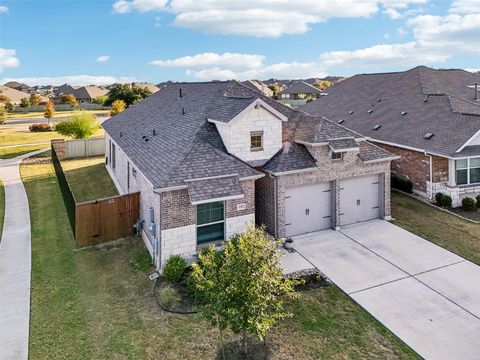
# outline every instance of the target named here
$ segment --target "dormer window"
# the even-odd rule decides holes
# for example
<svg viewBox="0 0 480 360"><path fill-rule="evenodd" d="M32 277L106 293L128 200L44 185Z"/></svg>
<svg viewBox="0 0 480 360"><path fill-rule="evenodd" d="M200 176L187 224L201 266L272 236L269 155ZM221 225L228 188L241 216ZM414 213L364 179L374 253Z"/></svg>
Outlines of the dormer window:
<svg viewBox="0 0 480 360"><path fill-rule="evenodd" d="M338 160L336 161L343 160L344 154L344 152L332 152L331 157L332 160Z"/></svg>
<svg viewBox="0 0 480 360"><path fill-rule="evenodd" d="M263 131L255 131L250 133L251 145L251 151L262 151L263 149Z"/></svg>

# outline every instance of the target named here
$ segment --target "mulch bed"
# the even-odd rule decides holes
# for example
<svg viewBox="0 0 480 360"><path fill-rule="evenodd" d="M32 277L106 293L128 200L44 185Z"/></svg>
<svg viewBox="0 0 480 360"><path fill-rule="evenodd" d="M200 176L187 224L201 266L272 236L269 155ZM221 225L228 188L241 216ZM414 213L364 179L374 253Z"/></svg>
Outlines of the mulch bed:
<svg viewBox="0 0 480 360"><path fill-rule="evenodd" d="M480 222L480 212L478 209L474 211L465 211L460 207L458 208L448 208L449 211L468 219Z"/></svg>
<svg viewBox="0 0 480 360"><path fill-rule="evenodd" d="M160 277L156 279L154 287L154 296L160 308L165 311L180 314L193 314L197 313L196 308L196 303L193 294L188 288L188 274L185 274L179 283L167 281L160 276Z"/></svg>

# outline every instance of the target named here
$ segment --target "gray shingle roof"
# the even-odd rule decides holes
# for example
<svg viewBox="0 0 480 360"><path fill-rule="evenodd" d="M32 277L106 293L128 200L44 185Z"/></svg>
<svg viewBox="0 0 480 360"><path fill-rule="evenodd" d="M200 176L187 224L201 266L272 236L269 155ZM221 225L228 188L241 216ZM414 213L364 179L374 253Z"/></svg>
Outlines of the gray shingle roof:
<svg viewBox="0 0 480 360"><path fill-rule="evenodd" d="M243 191L238 176L229 176L231 177L226 177L194 181L188 183L188 191L190 199L192 203L200 203L209 200L216 199L220 199L228 197L243 197Z"/></svg>
<svg viewBox="0 0 480 360"><path fill-rule="evenodd" d="M359 156L361 160L365 162L376 161L386 159L393 159L398 157L387 151L377 146L366 141L363 141L359 143L360 151Z"/></svg>
<svg viewBox="0 0 480 360"><path fill-rule="evenodd" d="M416 148L444 156L455 156L455 152L480 129L480 102L473 102L473 89L468 87L480 81L479 75L460 70L435 70L425 67L417 67L404 72L393 73L356 75L329 88L327 95L305 105L300 109L315 116L323 116L335 122L344 119L342 125L377 140ZM423 137L427 133L435 134L429 141ZM381 125L381 129L373 130L374 125ZM406 112L405 116L400 114Z"/></svg>
<svg viewBox="0 0 480 360"><path fill-rule="evenodd" d="M294 82L290 84L287 88L280 92L280 94L320 94L323 92L322 91L314 86L307 83L303 81L294 81Z"/></svg>
<svg viewBox="0 0 480 360"><path fill-rule="evenodd" d="M316 168L316 164L315 160L307 149L302 145L294 143L289 143L289 148L286 152L283 148L262 167L269 172L278 173L292 171L301 170L309 168Z"/></svg>
<svg viewBox="0 0 480 360"><path fill-rule="evenodd" d="M351 138L350 138L330 140L329 143L330 148L334 151L357 149L359 148L359 146L353 137Z"/></svg>

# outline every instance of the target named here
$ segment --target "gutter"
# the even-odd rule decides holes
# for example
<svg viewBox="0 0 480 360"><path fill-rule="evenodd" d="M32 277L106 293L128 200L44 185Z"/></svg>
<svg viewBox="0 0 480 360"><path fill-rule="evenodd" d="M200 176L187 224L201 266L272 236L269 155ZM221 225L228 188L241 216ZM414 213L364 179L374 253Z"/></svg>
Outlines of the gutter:
<svg viewBox="0 0 480 360"><path fill-rule="evenodd" d="M424 155L429 157L429 169L430 187L430 194L429 199L432 200L433 200L433 159L432 155L428 154L425 152L424 151Z"/></svg>

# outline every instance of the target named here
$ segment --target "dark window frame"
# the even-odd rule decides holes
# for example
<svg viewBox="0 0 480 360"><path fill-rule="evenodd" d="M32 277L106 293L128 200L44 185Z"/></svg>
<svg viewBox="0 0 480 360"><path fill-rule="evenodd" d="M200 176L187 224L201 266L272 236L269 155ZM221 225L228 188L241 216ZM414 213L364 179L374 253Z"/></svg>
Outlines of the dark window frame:
<svg viewBox="0 0 480 360"><path fill-rule="evenodd" d="M215 202L200 204L196 206L196 240L197 246L209 243L215 243L220 241L225 240L225 233L226 211L226 205L225 201L215 201ZM217 232L218 234L221 227L222 236L218 237L208 237L199 241L199 238L205 236L205 229L217 229L212 232L213 236ZM204 212L204 215L199 215L200 210ZM205 216L208 211L208 220ZM217 217L221 213L221 218ZM221 203L221 207L217 205Z"/></svg>
<svg viewBox="0 0 480 360"><path fill-rule="evenodd" d="M264 132L262 131L253 131L251 132L250 133L250 149L252 152L257 151L263 151L263 147L264 141L263 142Z"/></svg>

